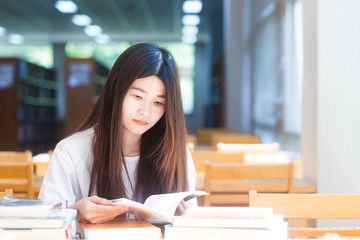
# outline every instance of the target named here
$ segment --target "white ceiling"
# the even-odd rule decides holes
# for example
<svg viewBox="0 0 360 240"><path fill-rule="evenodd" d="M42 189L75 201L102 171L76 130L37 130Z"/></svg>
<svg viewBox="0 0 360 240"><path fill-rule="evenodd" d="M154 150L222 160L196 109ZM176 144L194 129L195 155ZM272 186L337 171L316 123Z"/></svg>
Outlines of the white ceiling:
<svg viewBox="0 0 360 240"><path fill-rule="evenodd" d="M94 24L98 25L103 29L103 33L108 34L112 41L165 40L180 40L182 33L182 17L184 14L182 10L183 0L73 0L79 8L76 14L85 14L91 17ZM0 0L0 26L6 28L6 34L0 37L0 42L7 42L7 39L10 34L19 34L23 36L26 42L55 42L80 41L88 41L94 39L84 34L84 27L80 27L73 24L71 19L74 14L65 14L58 11L54 6L55 0ZM199 41L205 41L209 35L209 27L212 19L219 19L213 16L219 13L216 12L221 10L222 0L203 0L203 8L200 14L201 18L198 37Z"/></svg>

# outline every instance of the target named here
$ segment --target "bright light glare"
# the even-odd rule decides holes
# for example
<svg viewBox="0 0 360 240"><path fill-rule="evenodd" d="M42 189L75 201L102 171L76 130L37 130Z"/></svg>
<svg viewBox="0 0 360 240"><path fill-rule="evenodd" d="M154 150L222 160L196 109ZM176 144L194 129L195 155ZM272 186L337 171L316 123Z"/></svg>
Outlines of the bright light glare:
<svg viewBox="0 0 360 240"><path fill-rule="evenodd" d="M195 35L183 35L182 38L182 42L186 43L193 44L197 41L197 36Z"/></svg>
<svg viewBox="0 0 360 240"><path fill-rule="evenodd" d="M90 26L86 26L84 30L87 35L90 36L96 36L102 33L102 29L99 26L95 25L88 25Z"/></svg>
<svg viewBox="0 0 360 240"><path fill-rule="evenodd" d="M182 19L183 25L198 25L200 22L200 17L197 15L184 15Z"/></svg>
<svg viewBox="0 0 360 240"><path fill-rule="evenodd" d="M182 31L183 34L186 35L196 35L198 32L198 27L196 26L183 26Z"/></svg>
<svg viewBox="0 0 360 240"><path fill-rule="evenodd" d="M92 21L90 17L86 15L74 15L72 18L72 22L77 25L80 26L85 26L90 25Z"/></svg>
<svg viewBox="0 0 360 240"><path fill-rule="evenodd" d="M18 34L10 34L9 37L8 41L13 44L22 44L24 40L24 37Z"/></svg>
<svg viewBox="0 0 360 240"><path fill-rule="evenodd" d="M192 13L196 14L200 12L201 12L202 8L202 2L198 0L188 0L190 1L185 1L183 4L183 12L186 13Z"/></svg>
<svg viewBox="0 0 360 240"><path fill-rule="evenodd" d="M74 2L67 0L60 0L55 3L55 6L60 12L65 13L73 13L77 11L77 6Z"/></svg>
<svg viewBox="0 0 360 240"><path fill-rule="evenodd" d="M96 36L95 41L96 43L101 44L106 44L110 42L110 38L109 36L105 34L101 34L101 35Z"/></svg>
<svg viewBox="0 0 360 240"><path fill-rule="evenodd" d="M6 29L4 27L0 26L0 36L4 36L6 32Z"/></svg>

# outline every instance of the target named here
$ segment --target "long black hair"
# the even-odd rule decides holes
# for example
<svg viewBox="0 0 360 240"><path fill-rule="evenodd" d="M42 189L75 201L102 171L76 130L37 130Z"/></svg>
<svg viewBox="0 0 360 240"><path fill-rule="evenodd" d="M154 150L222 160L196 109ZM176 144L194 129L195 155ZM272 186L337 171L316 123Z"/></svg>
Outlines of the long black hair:
<svg viewBox="0 0 360 240"><path fill-rule="evenodd" d="M106 82L95 105L78 130L80 131L95 126L95 135L92 148L94 157L90 179L89 196L95 193L99 196L109 199L127 197L121 169L126 168L122 148L123 125L121 118L123 100L130 87L135 80L153 75L159 77L166 87L166 98L165 113L159 121L141 137L140 158L137 170L137 179L134 194L134 198L139 201L143 201L150 195L158 193L166 193L176 191L183 191L188 189L185 139L186 135L186 128L182 105L178 70L174 59L170 52L165 49L152 44L142 43L131 46L118 57L109 74Z"/></svg>

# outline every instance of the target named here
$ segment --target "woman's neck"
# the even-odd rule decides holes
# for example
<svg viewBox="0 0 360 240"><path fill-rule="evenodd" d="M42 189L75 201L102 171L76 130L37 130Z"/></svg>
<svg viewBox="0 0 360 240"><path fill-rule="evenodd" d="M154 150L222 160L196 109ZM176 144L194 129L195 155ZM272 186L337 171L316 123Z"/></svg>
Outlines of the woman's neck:
<svg viewBox="0 0 360 240"><path fill-rule="evenodd" d="M125 157L129 157L138 156L140 155L140 145L141 135L137 135L133 134L127 132L127 133L124 134L123 145L123 153Z"/></svg>

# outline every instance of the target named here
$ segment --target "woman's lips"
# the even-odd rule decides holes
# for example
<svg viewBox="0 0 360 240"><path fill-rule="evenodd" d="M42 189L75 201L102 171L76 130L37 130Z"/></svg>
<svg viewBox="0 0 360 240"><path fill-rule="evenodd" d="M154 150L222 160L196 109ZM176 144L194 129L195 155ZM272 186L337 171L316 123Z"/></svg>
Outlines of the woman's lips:
<svg viewBox="0 0 360 240"><path fill-rule="evenodd" d="M148 124L148 122L134 119L133 121L134 121L137 125L144 126Z"/></svg>

